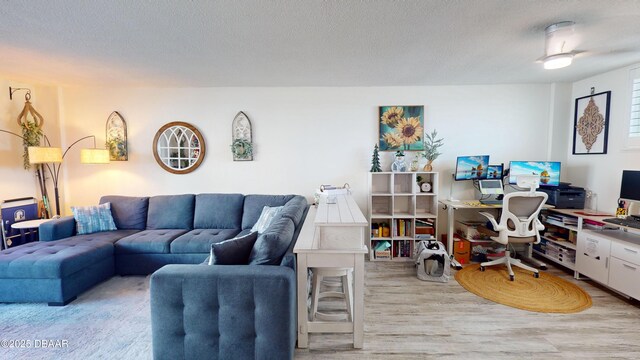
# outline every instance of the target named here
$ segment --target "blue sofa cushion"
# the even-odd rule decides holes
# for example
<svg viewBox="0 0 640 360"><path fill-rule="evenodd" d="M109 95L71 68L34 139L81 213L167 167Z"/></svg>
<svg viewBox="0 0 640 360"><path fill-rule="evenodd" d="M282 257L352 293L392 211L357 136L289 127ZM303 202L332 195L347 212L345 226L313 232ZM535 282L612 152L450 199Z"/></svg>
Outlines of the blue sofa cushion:
<svg viewBox="0 0 640 360"><path fill-rule="evenodd" d="M71 216L67 216L56 219L52 219L44 223L39 226L39 241L52 241L61 239L69 237L76 235L76 226L75 219Z"/></svg>
<svg viewBox="0 0 640 360"><path fill-rule="evenodd" d="M211 249L209 265L246 265L248 262L249 256L258 237L258 232L251 232L249 234L220 242L211 245Z"/></svg>
<svg viewBox="0 0 640 360"><path fill-rule="evenodd" d="M294 195L245 195L242 222L242 230L252 228L259 218L264 206L268 206L273 207L282 206L294 197Z"/></svg>
<svg viewBox="0 0 640 360"><path fill-rule="evenodd" d="M291 219L296 227L299 225L304 213L308 203L306 199L303 196L297 195L287 202L284 206L281 213L283 217L286 217Z"/></svg>
<svg viewBox="0 0 640 360"><path fill-rule="evenodd" d="M5 250L0 252L0 278L16 278L37 279L41 278L52 279L58 279L66 277L97 263L113 257L113 245L105 242L95 242L79 245L61 240L50 242L33 242Z"/></svg>
<svg viewBox="0 0 640 360"><path fill-rule="evenodd" d="M194 229L185 234L180 236L173 241L170 246L170 251L175 254L180 253L209 253L212 244L221 242L232 238L238 234L240 230L238 229Z"/></svg>
<svg viewBox="0 0 640 360"><path fill-rule="evenodd" d="M182 195L172 195L154 196L149 199L149 207L147 221L147 229L151 230L162 229L184 229L189 230L193 229L194 210L195 200L195 196L191 194L186 194Z"/></svg>
<svg viewBox="0 0 640 360"><path fill-rule="evenodd" d="M111 203L105 203L99 205L93 206L71 207L76 223L77 233L78 235L86 234L90 234L98 232L112 231L117 229L111 214Z"/></svg>
<svg viewBox="0 0 640 360"><path fill-rule="evenodd" d="M185 234L188 230L164 229L160 229L158 230L145 230L123 238L119 240L115 243L115 254L135 254L158 253L170 253L170 245L172 241L181 235Z"/></svg>
<svg viewBox="0 0 640 360"><path fill-rule="evenodd" d="M292 220L284 217L280 217L275 219L267 230L258 237L249 257L249 264L254 265L276 265L280 263L282 258L286 252L293 238L295 228Z"/></svg>
<svg viewBox="0 0 640 360"><path fill-rule="evenodd" d="M197 194L195 200L194 229L240 229L241 227L244 199L244 195L240 194Z"/></svg>
<svg viewBox="0 0 640 360"><path fill-rule="evenodd" d="M138 232L137 230L116 230L112 231L104 232L90 234L78 235L58 240L59 241L63 241L67 244L74 244L79 245L88 244L96 242L101 242L108 243L112 244L121 239L130 235L134 234Z"/></svg>
<svg viewBox="0 0 640 360"><path fill-rule="evenodd" d="M149 201L149 197L136 197L124 196L111 195L107 196L103 196L99 202L100 204L110 202L111 204L111 211L116 227L123 230L143 230L146 228L147 216Z"/></svg>

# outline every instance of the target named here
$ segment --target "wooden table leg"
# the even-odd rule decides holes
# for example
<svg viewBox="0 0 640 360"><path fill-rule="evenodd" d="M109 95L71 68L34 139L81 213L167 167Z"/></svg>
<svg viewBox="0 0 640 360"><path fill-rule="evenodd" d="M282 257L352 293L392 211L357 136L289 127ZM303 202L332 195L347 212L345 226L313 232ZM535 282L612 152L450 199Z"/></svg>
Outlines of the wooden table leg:
<svg viewBox="0 0 640 360"><path fill-rule="evenodd" d="M307 298L308 293L307 284L308 269L307 264L307 254L297 254L297 291L298 327L297 331L298 343L297 341L298 348L308 348L308 321Z"/></svg>
<svg viewBox="0 0 640 360"><path fill-rule="evenodd" d="M364 254L354 254L354 260L355 264L354 269L354 291L353 322L353 330L354 348L361 349L363 346L364 328L363 330L364 318Z"/></svg>

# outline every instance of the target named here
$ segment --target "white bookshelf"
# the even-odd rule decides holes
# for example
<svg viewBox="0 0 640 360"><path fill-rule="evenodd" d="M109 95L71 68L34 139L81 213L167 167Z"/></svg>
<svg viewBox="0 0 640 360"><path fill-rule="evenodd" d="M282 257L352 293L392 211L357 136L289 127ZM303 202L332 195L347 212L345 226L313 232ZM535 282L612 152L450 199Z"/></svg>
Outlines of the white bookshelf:
<svg viewBox="0 0 640 360"><path fill-rule="evenodd" d="M378 172L369 174L369 195L368 212L370 225L369 234L369 260L374 261L411 261L416 247L416 232L432 226L434 238L437 233L436 229L438 209L438 172L404 172L400 173L386 172ZM384 240L392 245L388 254L375 251L377 245ZM427 192L422 192L417 180L420 176L423 182L431 183L431 190ZM383 230L385 223L389 230L387 235ZM425 226L425 223L433 224Z"/></svg>

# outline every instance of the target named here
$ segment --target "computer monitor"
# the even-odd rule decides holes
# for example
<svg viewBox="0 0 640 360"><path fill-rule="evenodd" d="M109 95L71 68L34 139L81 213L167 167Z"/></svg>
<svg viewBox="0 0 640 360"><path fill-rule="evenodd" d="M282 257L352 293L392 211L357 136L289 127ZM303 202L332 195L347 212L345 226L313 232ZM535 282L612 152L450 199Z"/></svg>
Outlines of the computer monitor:
<svg viewBox="0 0 640 360"><path fill-rule="evenodd" d="M499 164L495 165L489 165L488 168L487 175L487 179L502 179L503 173L503 164Z"/></svg>
<svg viewBox="0 0 640 360"><path fill-rule="evenodd" d="M517 179L518 175L540 175L540 186L560 186L560 180L561 162L530 161L510 161L509 178L509 184L517 184Z"/></svg>
<svg viewBox="0 0 640 360"><path fill-rule="evenodd" d="M623 170L622 177L620 193L620 198L625 200L640 201L640 171L634 170Z"/></svg>
<svg viewBox="0 0 640 360"><path fill-rule="evenodd" d="M484 195L497 195L504 194L503 185L501 179L486 179L484 180L480 180L479 183L480 193Z"/></svg>
<svg viewBox="0 0 640 360"><path fill-rule="evenodd" d="M478 180L487 178L487 171L489 160L489 155L481 155L479 156L465 156L457 157L455 177L455 181L466 180Z"/></svg>

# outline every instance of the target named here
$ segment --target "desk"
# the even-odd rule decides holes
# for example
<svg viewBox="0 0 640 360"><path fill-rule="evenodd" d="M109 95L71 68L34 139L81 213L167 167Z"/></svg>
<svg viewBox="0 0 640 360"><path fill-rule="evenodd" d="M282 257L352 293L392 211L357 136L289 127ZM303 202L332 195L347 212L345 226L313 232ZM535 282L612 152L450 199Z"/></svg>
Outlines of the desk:
<svg viewBox="0 0 640 360"><path fill-rule="evenodd" d="M473 209L480 210L501 209L503 204L496 204L488 205L482 204L477 200L441 200L440 203L444 205L447 210L447 250L449 255L453 255L454 237L455 211L461 209ZM545 267L545 264L531 257L531 247L529 247L528 255L525 260L539 267ZM451 260L451 265L461 269L461 265L453 257ZM544 208L553 208L553 206L544 204Z"/></svg>
<svg viewBox="0 0 640 360"><path fill-rule="evenodd" d="M364 242L365 233L368 229L368 223L351 197L347 195L338 195L336 204L326 204L326 200L321 201L320 206L310 208L293 251L296 255L297 261L298 348L308 348L308 332L353 333L354 348L362 348L363 344L364 302L364 256L368 252ZM308 271L309 267L318 268L324 267L335 268L354 268L354 281L353 316L352 322L309 321L309 317L307 305L308 289Z"/></svg>

